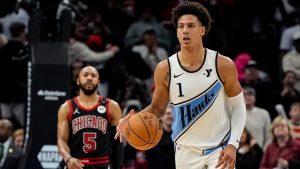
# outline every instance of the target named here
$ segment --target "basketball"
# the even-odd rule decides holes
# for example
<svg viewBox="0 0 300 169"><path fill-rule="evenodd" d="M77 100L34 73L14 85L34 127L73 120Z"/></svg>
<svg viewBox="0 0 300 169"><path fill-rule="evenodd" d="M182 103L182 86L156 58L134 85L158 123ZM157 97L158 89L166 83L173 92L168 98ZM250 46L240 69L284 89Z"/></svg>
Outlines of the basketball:
<svg viewBox="0 0 300 169"><path fill-rule="evenodd" d="M122 129L124 136L129 144L133 147L140 150L147 150L152 148L157 145L161 138L163 133L161 124L158 119L154 114L147 112L141 112L133 114L127 119L127 121Z"/></svg>

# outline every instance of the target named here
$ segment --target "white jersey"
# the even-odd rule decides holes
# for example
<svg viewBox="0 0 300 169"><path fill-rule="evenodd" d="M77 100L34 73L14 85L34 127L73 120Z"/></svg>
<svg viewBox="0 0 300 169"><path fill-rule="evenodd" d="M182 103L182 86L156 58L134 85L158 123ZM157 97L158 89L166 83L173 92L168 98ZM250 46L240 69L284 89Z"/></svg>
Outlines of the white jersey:
<svg viewBox="0 0 300 169"><path fill-rule="evenodd" d="M180 145L187 146L192 146L198 148L207 148L217 146L230 136L230 123L227 110L226 97L223 85L219 77L216 66L216 60L218 52L207 49L206 48L204 62L197 71L187 71L181 64L178 57L178 53L175 54L168 58L170 73L170 82L169 89L170 101L173 106L173 122L172 131L173 129L172 137L173 141Z"/></svg>

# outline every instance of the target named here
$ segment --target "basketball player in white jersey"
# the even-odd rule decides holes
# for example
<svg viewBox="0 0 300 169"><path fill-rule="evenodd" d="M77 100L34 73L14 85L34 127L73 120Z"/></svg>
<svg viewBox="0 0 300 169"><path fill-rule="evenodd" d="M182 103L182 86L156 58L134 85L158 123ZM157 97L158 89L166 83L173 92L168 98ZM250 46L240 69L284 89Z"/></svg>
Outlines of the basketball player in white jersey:
<svg viewBox="0 0 300 169"><path fill-rule="evenodd" d="M170 57L166 60L161 61L157 66L154 74L155 88L151 104L142 111L152 112L159 117L163 114L169 102L174 105L173 114L174 120L172 126L172 138L175 143L175 154L176 168L181 169L223 169L227 168L231 169L235 168L236 155L236 151L239 145L239 141L245 124L246 110L242 90L238 80L237 71L235 65L232 60L212 50L205 48L203 45L202 39L209 31L212 19L207 9L197 2L183 2L173 9L172 16L172 21L177 30L177 36L181 46L181 50ZM124 123L130 116L133 112L129 115L121 119L115 139L119 136L122 142L122 136L121 129Z"/></svg>

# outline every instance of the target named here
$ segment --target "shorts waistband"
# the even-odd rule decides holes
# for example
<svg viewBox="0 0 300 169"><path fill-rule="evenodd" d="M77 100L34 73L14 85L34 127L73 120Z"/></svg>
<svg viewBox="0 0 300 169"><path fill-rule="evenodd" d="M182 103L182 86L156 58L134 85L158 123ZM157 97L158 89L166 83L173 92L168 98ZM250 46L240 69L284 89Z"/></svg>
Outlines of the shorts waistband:
<svg viewBox="0 0 300 169"><path fill-rule="evenodd" d="M100 164L109 164L110 160L109 162L109 156L102 156L98 157L91 157L83 158L79 158L80 162L84 164L85 165Z"/></svg>
<svg viewBox="0 0 300 169"><path fill-rule="evenodd" d="M218 149L222 147L224 149L227 145L229 141L229 139L228 137L225 141L218 145L217 146L202 150L202 154L205 155L207 155Z"/></svg>

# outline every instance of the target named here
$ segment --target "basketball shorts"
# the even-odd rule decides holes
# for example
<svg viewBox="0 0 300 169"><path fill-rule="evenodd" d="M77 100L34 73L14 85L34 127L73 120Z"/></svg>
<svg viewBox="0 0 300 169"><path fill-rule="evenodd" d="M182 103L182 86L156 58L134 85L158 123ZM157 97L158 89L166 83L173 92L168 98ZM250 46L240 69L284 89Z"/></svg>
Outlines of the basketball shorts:
<svg viewBox="0 0 300 169"><path fill-rule="evenodd" d="M176 145L175 150L175 155L176 169L214 169L218 162L218 158L222 149L222 147L220 147L218 148L206 155L203 154L203 151L192 147L186 146Z"/></svg>

